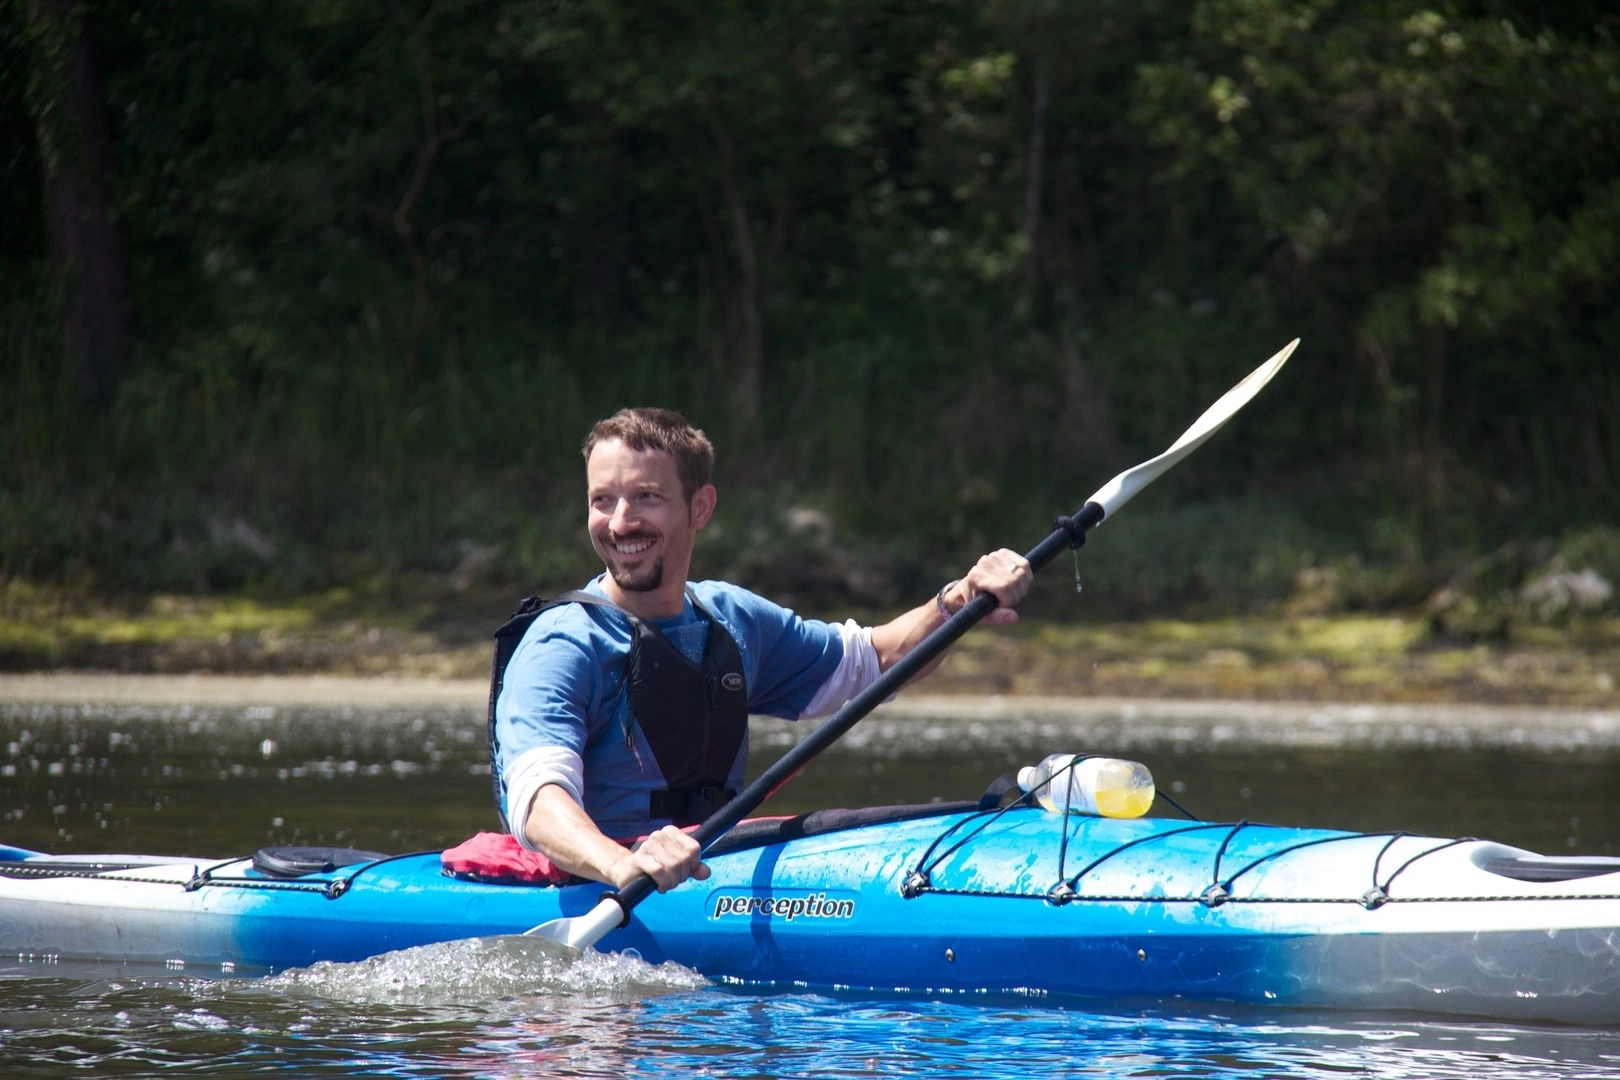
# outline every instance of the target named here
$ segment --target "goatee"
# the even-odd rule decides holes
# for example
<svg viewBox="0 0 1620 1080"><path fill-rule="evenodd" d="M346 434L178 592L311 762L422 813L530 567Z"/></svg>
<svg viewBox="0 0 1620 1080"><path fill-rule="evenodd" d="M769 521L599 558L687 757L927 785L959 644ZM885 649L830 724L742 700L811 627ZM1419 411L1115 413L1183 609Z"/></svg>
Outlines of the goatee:
<svg viewBox="0 0 1620 1080"><path fill-rule="evenodd" d="M664 561L660 556L643 576L637 577L621 568L609 566L609 572L618 588L627 592L652 592L660 588L664 574Z"/></svg>

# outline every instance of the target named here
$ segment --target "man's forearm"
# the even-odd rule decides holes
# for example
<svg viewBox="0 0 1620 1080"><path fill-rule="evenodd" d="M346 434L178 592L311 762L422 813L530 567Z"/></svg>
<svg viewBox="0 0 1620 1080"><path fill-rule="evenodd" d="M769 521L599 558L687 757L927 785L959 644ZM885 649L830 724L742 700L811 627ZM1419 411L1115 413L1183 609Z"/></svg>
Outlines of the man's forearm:
<svg viewBox="0 0 1620 1080"><path fill-rule="evenodd" d="M603 834L568 792L555 784L547 784L536 792L524 822L525 838L559 868L574 875L612 884L611 870L615 864L629 854L629 850Z"/></svg>
<svg viewBox="0 0 1620 1080"><path fill-rule="evenodd" d="M877 655L880 668L885 671L914 649L945 621L934 600L928 602L904 613L887 623L873 627L871 635L873 648ZM942 654L922 670L917 677L921 678L932 672L943 658Z"/></svg>
<svg viewBox="0 0 1620 1080"><path fill-rule="evenodd" d="M1033 572L1026 558L1007 549L1000 549L981 558L964 577L945 586L935 597L872 631L872 642L882 669L886 670L913 650L952 615L984 592L997 596L998 608L981 619L985 624L1006 625L1017 620L1015 607L1028 591ZM917 679L933 671L943 657L942 652L920 671Z"/></svg>

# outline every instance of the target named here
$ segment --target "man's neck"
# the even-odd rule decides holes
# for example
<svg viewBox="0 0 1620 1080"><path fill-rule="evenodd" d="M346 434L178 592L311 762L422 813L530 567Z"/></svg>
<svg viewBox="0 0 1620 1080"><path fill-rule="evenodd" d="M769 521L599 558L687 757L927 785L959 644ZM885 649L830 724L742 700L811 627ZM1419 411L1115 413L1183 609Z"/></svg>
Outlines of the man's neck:
<svg viewBox="0 0 1620 1080"><path fill-rule="evenodd" d="M648 591L630 591L622 589L615 583L610 575L604 574L601 579L604 593L619 607L643 620L658 621L679 617L685 609L685 580L667 581L656 590Z"/></svg>

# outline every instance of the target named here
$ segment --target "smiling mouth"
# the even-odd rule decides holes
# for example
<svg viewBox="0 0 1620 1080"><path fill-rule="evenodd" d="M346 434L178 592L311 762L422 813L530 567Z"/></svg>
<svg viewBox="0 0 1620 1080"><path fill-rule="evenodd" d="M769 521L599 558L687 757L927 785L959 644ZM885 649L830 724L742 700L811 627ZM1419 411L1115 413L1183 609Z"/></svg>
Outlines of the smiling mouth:
<svg viewBox="0 0 1620 1080"><path fill-rule="evenodd" d="M623 556L634 556L645 552L654 546L654 541L644 536L631 537L611 540L609 545L614 552Z"/></svg>

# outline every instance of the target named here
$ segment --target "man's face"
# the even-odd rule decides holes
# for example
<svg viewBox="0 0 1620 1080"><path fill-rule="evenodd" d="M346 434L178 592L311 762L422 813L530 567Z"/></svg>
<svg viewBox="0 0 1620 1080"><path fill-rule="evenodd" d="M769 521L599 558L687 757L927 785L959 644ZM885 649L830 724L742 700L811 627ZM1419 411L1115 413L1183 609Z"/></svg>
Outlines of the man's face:
<svg viewBox="0 0 1620 1080"><path fill-rule="evenodd" d="M588 531L594 549L602 560L613 582L626 593L658 591L667 578L685 585L697 532L706 524L713 508L713 487L707 486L696 493L690 505L685 499L673 457L661 450L635 451L617 439L595 445L587 461Z"/></svg>

